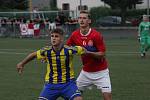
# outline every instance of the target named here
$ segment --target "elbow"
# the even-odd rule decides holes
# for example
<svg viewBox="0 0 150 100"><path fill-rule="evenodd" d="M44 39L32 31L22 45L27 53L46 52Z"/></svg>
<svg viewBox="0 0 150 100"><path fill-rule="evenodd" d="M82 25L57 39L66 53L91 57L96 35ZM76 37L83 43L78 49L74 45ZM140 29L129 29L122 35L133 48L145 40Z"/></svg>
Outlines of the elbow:
<svg viewBox="0 0 150 100"><path fill-rule="evenodd" d="M34 53L30 53L28 56L30 60L31 58L31 60L36 58L36 54L37 56L36 52L32 52Z"/></svg>
<svg viewBox="0 0 150 100"><path fill-rule="evenodd" d="M100 57L104 57L106 53L104 52L100 52L99 55Z"/></svg>
<svg viewBox="0 0 150 100"><path fill-rule="evenodd" d="M100 52L99 55L98 54L96 58L99 59L103 59L105 56L105 52Z"/></svg>

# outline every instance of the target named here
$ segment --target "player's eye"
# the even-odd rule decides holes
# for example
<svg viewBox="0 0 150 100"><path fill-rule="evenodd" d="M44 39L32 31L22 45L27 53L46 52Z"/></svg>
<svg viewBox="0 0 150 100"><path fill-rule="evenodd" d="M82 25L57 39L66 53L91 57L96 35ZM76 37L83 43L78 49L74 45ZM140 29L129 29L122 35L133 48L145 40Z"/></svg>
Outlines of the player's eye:
<svg viewBox="0 0 150 100"><path fill-rule="evenodd" d="M56 38L60 36L56 35L51 35L51 37L55 37Z"/></svg>
<svg viewBox="0 0 150 100"><path fill-rule="evenodd" d="M51 35L51 37L54 37L54 35Z"/></svg>
<svg viewBox="0 0 150 100"><path fill-rule="evenodd" d="M87 19L87 17L78 17L78 19Z"/></svg>
<svg viewBox="0 0 150 100"><path fill-rule="evenodd" d="M60 36L56 35L55 35L56 38Z"/></svg>

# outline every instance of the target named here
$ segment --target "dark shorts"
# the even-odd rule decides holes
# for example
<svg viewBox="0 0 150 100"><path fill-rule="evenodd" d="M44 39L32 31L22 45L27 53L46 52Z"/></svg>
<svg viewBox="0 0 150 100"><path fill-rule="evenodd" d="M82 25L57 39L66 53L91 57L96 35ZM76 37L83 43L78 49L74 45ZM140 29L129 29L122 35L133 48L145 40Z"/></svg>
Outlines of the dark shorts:
<svg viewBox="0 0 150 100"><path fill-rule="evenodd" d="M81 93L78 89L76 85L75 81L72 80L72 81L62 84L63 83L55 84L47 83L45 84L43 89L41 93L39 98L41 99L39 100L55 100L59 97L62 97L66 100L73 100L75 97L80 96L81 96Z"/></svg>

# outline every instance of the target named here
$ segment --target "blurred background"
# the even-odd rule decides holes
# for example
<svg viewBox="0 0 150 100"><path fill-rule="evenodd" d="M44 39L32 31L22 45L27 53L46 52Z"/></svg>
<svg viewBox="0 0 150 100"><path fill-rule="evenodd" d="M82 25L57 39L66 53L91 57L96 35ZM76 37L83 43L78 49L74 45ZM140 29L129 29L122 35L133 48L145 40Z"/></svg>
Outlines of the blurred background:
<svg viewBox="0 0 150 100"><path fill-rule="evenodd" d="M33 29L33 31L34 31L35 27L38 29L38 38L47 36L47 32L48 32L53 28L57 27L61 27L65 30L67 34L66 37L68 37L72 31L78 27L77 20L78 15L80 10L88 10L91 14L92 22L92 26L96 28L103 29L105 29L103 27L115 27L127 27L133 27L136 29L139 24L141 21L142 15L149 15L149 0L94 0L90 1L84 0L75 0L77 1L71 0L8 0L1 0L0 9L0 37L21 37L21 32L25 30L26 27L28 32L29 32L28 29ZM35 37L34 32L29 33L26 34L28 35L23 37ZM26 24L25 26L21 27L20 28L20 24ZM35 23L38 24L38 27L33 25L35 25Z"/></svg>

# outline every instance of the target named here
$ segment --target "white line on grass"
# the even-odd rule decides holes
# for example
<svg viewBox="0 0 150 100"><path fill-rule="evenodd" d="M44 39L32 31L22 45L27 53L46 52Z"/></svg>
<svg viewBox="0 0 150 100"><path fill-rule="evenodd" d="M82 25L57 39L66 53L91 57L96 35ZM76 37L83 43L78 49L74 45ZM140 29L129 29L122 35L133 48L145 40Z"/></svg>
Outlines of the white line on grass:
<svg viewBox="0 0 150 100"><path fill-rule="evenodd" d="M0 49L0 51L5 51L3 50L8 51L12 51L21 50L30 51L34 49Z"/></svg>
<svg viewBox="0 0 150 100"><path fill-rule="evenodd" d="M0 51L0 54L9 54L22 55L26 55L28 53L24 53L14 52L6 52Z"/></svg>
<svg viewBox="0 0 150 100"><path fill-rule="evenodd" d="M110 51L105 54L108 55L106 54L110 55L137 55L139 53L137 52L122 52L114 51ZM0 54L11 54L22 55L26 55L28 53L22 52L12 52L0 51ZM17 50L17 49L16 48L16 50Z"/></svg>

